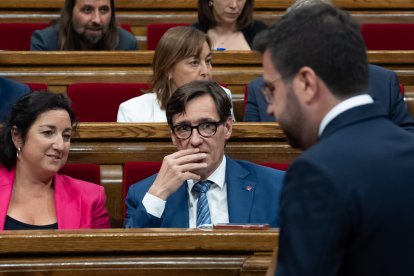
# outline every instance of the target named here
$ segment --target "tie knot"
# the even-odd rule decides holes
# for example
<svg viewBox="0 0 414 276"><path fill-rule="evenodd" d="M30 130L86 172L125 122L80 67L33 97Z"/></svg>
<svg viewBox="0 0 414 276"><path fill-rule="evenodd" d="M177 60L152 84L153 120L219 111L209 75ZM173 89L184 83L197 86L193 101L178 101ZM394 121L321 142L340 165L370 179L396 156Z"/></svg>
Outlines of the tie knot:
<svg viewBox="0 0 414 276"><path fill-rule="evenodd" d="M198 194L205 193L208 191L212 183L211 181L207 180L203 181L200 181L195 184L192 189L194 191Z"/></svg>

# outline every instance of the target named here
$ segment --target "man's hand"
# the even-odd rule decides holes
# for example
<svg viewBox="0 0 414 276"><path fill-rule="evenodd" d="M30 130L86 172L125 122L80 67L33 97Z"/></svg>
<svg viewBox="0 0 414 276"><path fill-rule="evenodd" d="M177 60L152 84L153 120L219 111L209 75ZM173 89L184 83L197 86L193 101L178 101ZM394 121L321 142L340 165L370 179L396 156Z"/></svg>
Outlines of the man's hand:
<svg viewBox="0 0 414 276"><path fill-rule="evenodd" d="M206 153L199 153L199 148L194 149L189 149L181 150L170 155L164 157L161 167L157 177L147 193L149 193L165 201L173 193L180 187L185 180L192 179L196 180L200 179L200 176L191 172L199 169L207 167L207 162L202 162L206 157Z"/></svg>

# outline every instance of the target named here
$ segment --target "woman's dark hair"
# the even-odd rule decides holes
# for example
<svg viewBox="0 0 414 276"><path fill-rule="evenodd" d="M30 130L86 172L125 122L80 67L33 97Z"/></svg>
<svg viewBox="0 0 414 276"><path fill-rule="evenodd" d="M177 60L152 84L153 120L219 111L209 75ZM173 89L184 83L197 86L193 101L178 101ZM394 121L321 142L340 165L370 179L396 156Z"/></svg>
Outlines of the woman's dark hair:
<svg viewBox="0 0 414 276"><path fill-rule="evenodd" d="M208 26L208 30L209 29L216 26L217 22L214 17L213 11L213 7L209 5L210 0L198 0L198 20L201 25ZM253 18L254 0L246 0L245 5L242 12L237 19L237 23L239 31L240 30L245 28L252 24L253 24Z"/></svg>
<svg viewBox="0 0 414 276"><path fill-rule="evenodd" d="M60 50L83 50L81 42L78 35L73 27L72 21L73 15L73 10L76 4L76 0L66 0L63 8L61 12L61 16L58 22L59 26L59 38ZM117 31L117 27L115 15L115 7L114 0L110 0L111 18L108 28L107 32L97 44L96 47L97 50L114 50L118 44L119 40Z"/></svg>
<svg viewBox="0 0 414 276"><path fill-rule="evenodd" d="M0 163L9 170L15 166L17 158L16 156L17 150L13 142L11 131L13 127L16 127L19 134L24 142L25 142L28 131L37 119L39 115L51 110L65 110L68 112L73 128L76 128L77 122L76 116L73 110L71 109L69 100L65 95L46 92L38 92L34 91L23 96L13 105L11 112L4 122L3 126L0 129Z"/></svg>

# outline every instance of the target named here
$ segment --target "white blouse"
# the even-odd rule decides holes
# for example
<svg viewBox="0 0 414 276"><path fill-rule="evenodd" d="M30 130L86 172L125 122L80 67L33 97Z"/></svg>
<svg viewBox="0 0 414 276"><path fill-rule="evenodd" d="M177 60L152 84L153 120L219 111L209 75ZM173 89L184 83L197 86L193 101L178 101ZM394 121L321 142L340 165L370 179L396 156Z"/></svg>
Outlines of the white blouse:
<svg viewBox="0 0 414 276"><path fill-rule="evenodd" d="M137 122L141 123L152 122L167 122L165 110L161 110L156 97L156 93L147 93L140 96L135 97L120 104L118 111L117 118L117 122ZM222 87L231 99L232 98L230 90L226 88ZM231 111L233 120L234 120L233 108Z"/></svg>

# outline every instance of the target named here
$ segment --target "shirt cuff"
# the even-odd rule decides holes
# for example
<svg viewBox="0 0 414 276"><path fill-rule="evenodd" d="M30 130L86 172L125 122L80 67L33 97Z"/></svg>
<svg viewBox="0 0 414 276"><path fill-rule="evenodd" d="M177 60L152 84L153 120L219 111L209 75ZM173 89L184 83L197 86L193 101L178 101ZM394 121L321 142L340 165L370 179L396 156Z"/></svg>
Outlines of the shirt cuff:
<svg viewBox="0 0 414 276"><path fill-rule="evenodd" d="M146 193L142 201L143 204L147 212L148 213L160 219L164 211L166 203L167 202L151 194L147 193Z"/></svg>

